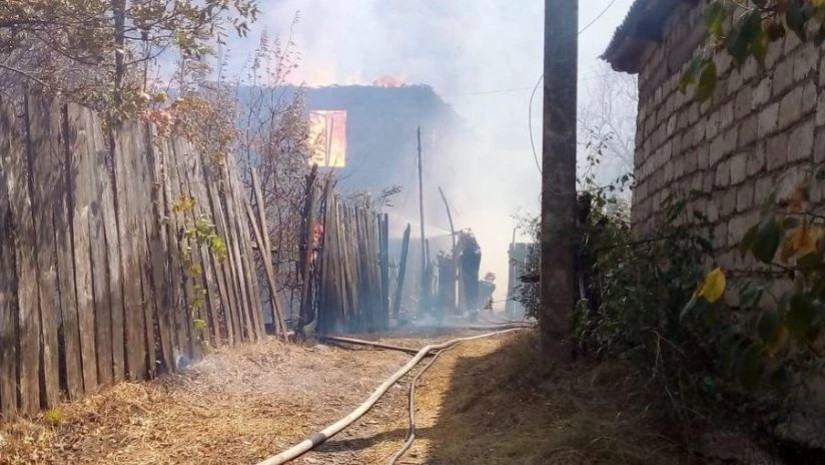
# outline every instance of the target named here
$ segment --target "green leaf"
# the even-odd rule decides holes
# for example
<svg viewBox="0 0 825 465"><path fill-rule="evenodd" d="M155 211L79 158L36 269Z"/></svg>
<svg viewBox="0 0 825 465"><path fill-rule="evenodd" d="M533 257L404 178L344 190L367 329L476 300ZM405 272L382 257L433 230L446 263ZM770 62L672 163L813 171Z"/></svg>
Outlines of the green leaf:
<svg viewBox="0 0 825 465"><path fill-rule="evenodd" d="M790 298L789 305L789 310L786 319L786 325L789 331L796 335L804 335L811 327L815 314L814 306L812 304L812 299L810 295L806 293L804 294L795 294Z"/></svg>
<svg viewBox="0 0 825 465"><path fill-rule="evenodd" d="M742 16L734 25L726 44L727 51L735 61L738 67L741 67L744 63L748 55L749 45L750 41L745 32L745 22L746 16Z"/></svg>
<svg viewBox="0 0 825 465"><path fill-rule="evenodd" d="M679 84L679 88L680 92L685 93L688 87L696 82L698 75L700 69L703 63L703 59L699 56L695 56L691 61L687 67L680 80Z"/></svg>
<svg viewBox="0 0 825 465"><path fill-rule="evenodd" d="M751 249L753 254L756 258L764 263L771 263L779 246L781 238L781 229L773 217L762 224L757 233L757 236Z"/></svg>
<svg viewBox="0 0 825 465"><path fill-rule="evenodd" d="M711 98L715 90L717 81L717 68L714 61L709 60L706 64L701 73L699 79L696 96L699 101L702 102L706 101Z"/></svg>
<svg viewBox="0 0 825 465"><path fill-rule="evenodd" d="M717 40L722 38L724 34L723 27L724 21L726 17L726 10L722 1L720 0L714 0L706 8L704 17L705 25L707 26L709 34Z"/></svg>
<svg viewBox="0 0 825 465"><path fill-rule="evenodd" d="M806 36L805 27L806 19L802 9L798 2L791 1L788 6L786 12L786 22L791 30L795 32L801 41L806 41Z"/></svg>
<svg viewBox="0 0 825 465"><path fill-rule="evenodd" d="M751 53L758 62L763 66L767 55L769 41L767 35L763 32L759 31L761 32L751 40L750 45L750 49Z"/></svg>

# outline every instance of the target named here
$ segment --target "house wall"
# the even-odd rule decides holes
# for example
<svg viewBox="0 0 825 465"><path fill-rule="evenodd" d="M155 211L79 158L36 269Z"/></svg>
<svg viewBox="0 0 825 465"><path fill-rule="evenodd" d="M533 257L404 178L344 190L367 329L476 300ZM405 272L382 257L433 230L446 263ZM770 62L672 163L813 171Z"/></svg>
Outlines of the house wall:
<svg viewBox="0 0 825 465"><path fill-rule="evenodd" d="M743 265L734 248L748 228L758 220L760 207L774 188L779 187L781 197L791 191L814 165L825 161L825 62L822 58L825 48L800 43L793 33L770 46L764 70L752 58L739 70L725 53L715 56L720 78L713 98L702 104L696 102L691 91L683 95L677 87L683 71L698 46L705 41L700 11L702 3L695 7L683 6L669 19L662 42L649 44L643 53L639 82L640 95L634 163L637 185L633 192L632 221L634 232L641 237L650 233L665 199L672 195L688 195L692 190L702 194L690 207L706 214L712 227L720 264L731 270ZM813 201L822 202L824 190L818 186L813 194Z"/></svg>

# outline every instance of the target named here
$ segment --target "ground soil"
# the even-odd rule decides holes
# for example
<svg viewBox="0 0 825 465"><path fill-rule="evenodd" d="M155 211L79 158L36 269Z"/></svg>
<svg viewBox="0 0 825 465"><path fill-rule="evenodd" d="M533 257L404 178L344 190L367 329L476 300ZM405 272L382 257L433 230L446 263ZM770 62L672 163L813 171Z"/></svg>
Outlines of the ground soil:
<svg viewBox="0 0 825 465"><path fill-rule="evenodd" d="M343 416L365 399L381 382L410 358L405 353L318 345L303 347L270 341L212 354L182 375L166 376L152 382L119 384L75 402L66 403L36 419L0 425L0 464L253 464L284 449ZM463 344L444 354L419 381L416 398L417 440L399 464L565 464L588 463L667 464L688 462L682 449L663 435L660 423L648 409L632 372L611 366L574 363L540 364L533 351L534 336L528 332ZM403 444L407 431L408 376L358 422L314 451L296 460L295 464L382 464ZM383 342L415 348L469 333L455 331L413 332L379 339Z"/></svg>

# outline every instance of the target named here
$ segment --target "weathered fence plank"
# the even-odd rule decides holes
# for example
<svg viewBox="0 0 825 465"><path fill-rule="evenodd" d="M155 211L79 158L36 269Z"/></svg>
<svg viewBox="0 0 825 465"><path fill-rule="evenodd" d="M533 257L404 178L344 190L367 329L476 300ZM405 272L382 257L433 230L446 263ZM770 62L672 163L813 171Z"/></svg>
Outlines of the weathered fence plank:
<svg viewBox="0 0 825 465"><path fill-rule="evenodd" d="M56 190L60 177L58 158L63 156L61 112L55 107L38 98L28 97L26 101L26 112L28 128L28 151L35 233L37 265L39 285L39 302L41 325L41 367L42 399L47 407L57 403L59 399L59 351L57 329L57 319L61 311L59 293L57 271L57 253L55 245L54 210L57 197L65 194ZM93 341L93 319L80 322L91 323L88 329L91 335L86 342ZM81 332L81 347L83 347L83 332ZM96 373L91 373L92 379L96 379ZM93 346L90 355L94 356Z"/></svg>
<svg viewBox="0 0 825 465"><path fill-rule="evenodd" d="M239 301L239 319L243 332L244 340L255 341L255 332L252 320L252 308L248 288L248 272L242 259L240 242L241 237L234 193L232 189L228 168L224 167L225 185L222 193L223 201L227 215L227 225L229 229L229 250L233 257L232 265L238 291Z"/></svg>
<svg viewBox="0 0 825 465"><path fill-rule="evenodd" d="M194 326L195 317L208 322L202 341L214 346L259 340L264 334L261 292L253 251L252 234L262 250L268 283L272 288L274 317L281 335L286 334L282 303L279 297L261 192L256 195L258 214L253 210L230 158L216 173L187 140L160 136L145 122L131 121L115 126L106 145L102 126L94 112L76 105L60 105L27 98L24 117L15 116L10 106L0 111L0 417L9 419L18 412L34 416L41 407L54 405L64 394L72 400L97 387L127 379L138 380L178 368L177 356L187 354L192 361L201 357L200 338ZM329 191L330 216L336 220L337 281L331 285L340 327L357 316L356 263L350 263L349 253L355 250L348 208ZM210 222L228 246L228 258L222 261L211 247L191 235L201 221ZM308 286L311 278L312 217L305 226ZM184 199L195 201L191 208L175 208ZM207 305L197 306L202 286ZM201 274L191 273L189 268L201 267ZM309 200L310 211L314 210L314 199Z"/></svg>
<svg viewBox="0 0 825 465"><path fill-rule="evenodd" d="M40 327L35 232L26 165L26 144L13 117L13 109L4 105L2 113L3 126L8 129L0 132L2 142L0 156L4 178L3 184L7 187L14 233L15 260L18 312L17 318L18 334L18 406L20 411L27 414L35 414L40 408L40 385L39 381L40 365Z"/></svg>
<svg viewBox="0 0 825 465"><path fill-rule="evenodd" d="M283 314L283 305L277 287L277 274L272 262L272 253L266 211L261 187L257 172L254 169L251 174L254 193L258 210L260 230L263 241L259 246L269 282L273 325L277 323L278 331L285 341L287 337L287 329ZM253 222L253 214L250 221Z"/></svg>
<svg viewBox="0 0 825 465"><path fill-rule="evenodd" d="M140 261L138 244L139 240L137 222L134 212L137 207L135 202L138 197L135 176L135 160L140 147L137 142L141 137L141 125L136 122L129 122L115 130L113 162L121 262L121 272L123 287L125 348L127 377L131 380L142 379L146 372L146 351L144 333L145 319L140 274Z"/></svg>
<svg viewBox="0 0 825 465"><path fill-rule="evenodd" d="M14 418L17 408L17 358L18 334L17 319L18 315L17 300L17 282L15 272L15 249L12 213L3 160L4 155L0 155L0 415L5 418ZM9 135L0 134L0 154L4 154L10 152ZM8 122L8 116L4 110L0 118L0 126Z"/></svg>
<svg viewBox="0 0 825 465"><path fill-rule="evenodd" d="M172 290L170 284L171 280L169 262L171 258L168 246L167 233L164 219L166 215L166 200L164 194L164 177L162 160L165 141L161 140L155 130L151 126L146 129L149 136L149 162L151 174L152 185L149 197L151 204L150 212L146 217L147 233L146 241L149 252L151 286L153 291L157 330L161 354L162 365L165 370L170 372L175 370L172 317Z"/></svg>
<svg viewBox="0 0 825 465"><path fill-rule="evenodd" d="M151 377L155 376L158 364L157 352L159 343L155 335L155 320L157 311L151 275L151 263L150 250L147 238L152 227L152 206L150 193L154 183L151 167L152 135L146 124L139 124L140 133L135 140L138 149L134 158L134 172L137 194L133 213L135 220L137 237L135 239L138 256L141 283L143 318L143 324L141 333L146 347L146 373Z"/></svg>
<svg viewBox="0 0 825 465"><path fill-rule="evenodd" d="M254 341L263 337L265 333L263 322L263 308L257 270L255 264L249 221L245 220L243 203L248 202L239 177L234 174L230 174L230 188L234 196L235 214L240 234L239 244L241 248L241 255L246 275L247 290L250 301L250 319L253 326Z"/></svg>
<svg viewBox="0 0 825 465"><path fill-rule="evenodd" d="M111 193L106 191L107 179L110 175L108 171L99 168L106 165L106 153L102 145L98 147L94 137L93 121L87 117L87 131L91 133L91 149L83 153L77 153L77 156L88 157L89 163L83 161L83 165L91 167L89 175L91 183L82 189L89 189L88 220L90 252L91 261L90 265L93 289L92 293L94 309L97 374L99 383L105 385L110 384L115 380L113 354L112 314L115 308L122 310L121 306L116 307L113 305L109 279L109 265L105 220L104 216L105 200Z"/></svg>
<svg viewBox="0 0 825 465"><path fill-rule="evenodd" d="M399 317L403 292L403 287L405 278L407 263L407 258L409 249L411 230L411 225L408 223L403 235L402 242L402 246L399 267L398 277L394 301L393 302L393 315L396 319Z"/></svg>
<svg viewBox="0 0 825 465"><path fill-rule="evenodd" d="M70 242L64 250L69 255L61 259L69 261L71 273L61 273L60 282L61 296L65 297L62 307L62 348L67 391L70 399L76 399L84 393L84 383L83 376L78 306L88 302L79 300L76 279L91 279L91 275L83 273L89 270L82 268L83 262L79 266L74 254L78 248L78 237L86 239L86 247L80 246L80 250L89 250L87 229L79 227L74 219L79 216L75 210L77 191L76 178L79 172L78 158L87 152L86 127L86 114L79 111L77 107L70 106L65 109L64 132L66 143L66 157L62 167L66 170L64 178L67 191L73 193L68 196L66 207L66 219L70 224L71 236L66 236ZM62 263L61 269L66 269Z"/></svg>
<svg viewBox="0 0 825 465"><path fill-rule="evenodd" d="M315 182L317 175L317 166L315 163L307 177L304 195L305 200L301 226L299 250L300 254L298 266L302 281L299 317L297 328L298 333L302 335L304 325L309 323L315 318L312 314L313 298L312 290L313 286L312 275L313 266L312 261L314 236L316 200L315 190Z"/></svg>
<svg viewBox="0 0 825 465"><path fill-rule="evenodd" d="M226 257L221 261L213 254L213 264L218 271L218 285L225 302L223 309L224 313L223 324L225 328L228 345L234 345L235 341L241 341L238 313L239 303L232 267L232 255L229 251L228 231L222 205L218 195L220 171L216 171L203 163L204 184L217 234L224 239L224 244L227 249Z"/></svg>
<svg viewBox="0 0 825 465"><path fill-rule="evenodd" d="M220 319L221 309L223 305L223 297L217 285L217 275L213 265L214 261L213 252L207 244L200 244L199 251L203 285L206 292L205 307L209 325L208 332L210 345L214 347L221 347ZM195 199L194 212L196 218L206 221L213 227L215 222L212 216L207 195L203 186L203 171L201 167L202 159L194 153L194 149L190 145L189 149L193 155L187 164L186 177L188 182L189 194Z"/></svg>

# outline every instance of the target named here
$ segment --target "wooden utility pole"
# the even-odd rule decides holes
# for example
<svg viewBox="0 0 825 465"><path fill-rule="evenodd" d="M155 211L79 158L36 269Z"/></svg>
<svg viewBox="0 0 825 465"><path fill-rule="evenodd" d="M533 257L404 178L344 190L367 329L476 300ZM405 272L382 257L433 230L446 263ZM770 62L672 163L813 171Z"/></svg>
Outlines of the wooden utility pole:
<svg viewBox="0 0 825 465"><path fill-rule="evenodd" d="M545 0L544 86L543 113L543 134L541 220L541 289L542 314L540 320L542 348L548 351L565 348L562 343L569 330L571 313L575 304L575 281L573 232L575 227L576 183L577 68L578 38L578 0Z"/></svg>
<svg viewBox="0 0 825 465"><path fill-rule="evenodd" d="M420 222L421 244L421 297L422 307L418 310L423 310L423 305L425 293L426 280L425 280L427 264L427 252L425 232L424 212L423 189L423 175L422 156L421 133L421 129L418 125L417 132L417 151L419 187L419 202Z"/></svg>

